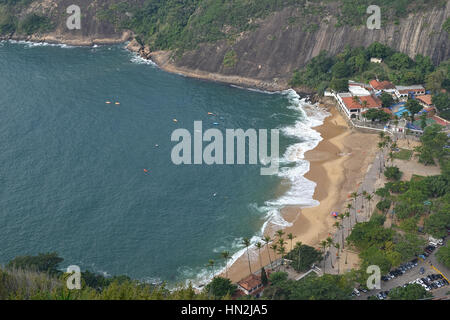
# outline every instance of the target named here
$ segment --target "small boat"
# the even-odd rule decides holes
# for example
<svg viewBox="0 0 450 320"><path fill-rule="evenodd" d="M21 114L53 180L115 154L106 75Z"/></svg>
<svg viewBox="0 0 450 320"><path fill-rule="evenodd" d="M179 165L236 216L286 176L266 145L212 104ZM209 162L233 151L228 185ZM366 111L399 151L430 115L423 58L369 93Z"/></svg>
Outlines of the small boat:
<svg viewBox="0 0 450 320"><path fill-rule="evenodd" d="M104 102L107 104L111 104L111 102L109 101Z"/></svg>
<svg viewBox="0 0 450 320"><path fill-rule="evenodd" d="M115 102L116 105L120 105L120 102Z"/></svg>
<svg viewBox="0 0 450 320"><path fill-rule="evenodd" d="M215 115L211 112L208 112L208 115Z"/></svg>
<svg viewBox="0 0 450 320"><path fill-rule="evenodd" d="M178 122L178 120L177 119L173 119L173 122Z"/></svg>
<svg viewBox="0 0 450 320"><path fill-rule="evenodd" d="M147 169L143 169L144 171L144 172L148 173L148 170Z"/></svg>
<svg viewBox="0 0 450 320"><path fill-rule="evenodd" d="M219 123L218 122L214 122L213 125L219 125Z"/></svg>

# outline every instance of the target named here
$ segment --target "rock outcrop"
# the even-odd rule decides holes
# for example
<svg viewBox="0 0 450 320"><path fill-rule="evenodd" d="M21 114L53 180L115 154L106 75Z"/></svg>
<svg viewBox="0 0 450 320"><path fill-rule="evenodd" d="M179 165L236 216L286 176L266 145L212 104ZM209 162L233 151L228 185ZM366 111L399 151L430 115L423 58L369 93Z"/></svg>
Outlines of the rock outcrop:
<svg viewBox="0 0 450 320"><path fill-rule="evenodd" d="M311 17L306 20L300 14L301 10L293 6L272 14L258 22L259 27L252 31L241 33L234 41L222 40L215 43L206 43L199 45L197 49L185 52L181 57L162 53L152 56L149 46L142 46L135 40L129 44L129 49L135 51L145 58L153 58L157 62L164 62L165 69L186 74L197 74L204 78L224 79L227 83L231 79L247 79L239 84L258 82L275 87L285 87L294 70L303 66L312 58L324 50L334 54L338 53L347 45L354 46L367 46L376 41L390 46L413 57L417 54L429 55L436 64L450 57L449 34L443 30L443 24L450 15L450 0L445 7L437 7L411 15L394 23L385 23L380 30L370 30L364 26L356 27L345 26L336 27L337 8L331 6L326 13ZM71 0L36 0L21 15L34 12L50 16L57 28L49 34L37 34L24 38L33 41L61 42L76 45L88 45L124 42L133 39L132 33L117 29L102 16L102 10L115 1L109 0L79 0L78 4L82 11L82 25L80 30L69 30L66 25L67 14L66 9L74 2ZM231 65L224 63L224 56L231 51L236 60ZM139 5L144 0L129 0L130 4ZM12 34L12 39L25 39L20 35Z"/></svg>

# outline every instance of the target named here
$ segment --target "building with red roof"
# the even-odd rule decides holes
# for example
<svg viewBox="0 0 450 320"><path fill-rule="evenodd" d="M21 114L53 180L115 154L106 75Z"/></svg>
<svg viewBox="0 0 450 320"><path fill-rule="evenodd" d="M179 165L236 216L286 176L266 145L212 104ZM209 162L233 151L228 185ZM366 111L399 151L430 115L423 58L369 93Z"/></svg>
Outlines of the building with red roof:
<svg viewBox="0 0 450 320"><path fill-rule="evenodd" d="M350 93L338 93L336 96L339 105L349 118L357 118L361 116L365 112L370 109L375 108L382 108L382 101L377 97L373 95L363 96L354 96Z"/></svg>
<svg viewBox="0 0 450 320"><path fill-rule="evenodd" d="M369 83L374 90L379 91L385 91L394 90L395 88L394 84L393 84L389 81L383 81L375 80L371 80Z"/></svg>
<svg viewBox="0 0 450 320"><path fill-rule="evenodd" d="M263 285L260 276L254 275L256 274L252 274L237 283L238 289L239 289L247 295L255 295L259 294L262 290L263 289Z"/></svg>
<svg viewBox="0 0 450 320"><path fill-rule="evenodd" d="M432 102L432 97L429 93L428 95L425 95L419 96L416 98L420 103L426 107L431 107L433 105Z"/></svg>

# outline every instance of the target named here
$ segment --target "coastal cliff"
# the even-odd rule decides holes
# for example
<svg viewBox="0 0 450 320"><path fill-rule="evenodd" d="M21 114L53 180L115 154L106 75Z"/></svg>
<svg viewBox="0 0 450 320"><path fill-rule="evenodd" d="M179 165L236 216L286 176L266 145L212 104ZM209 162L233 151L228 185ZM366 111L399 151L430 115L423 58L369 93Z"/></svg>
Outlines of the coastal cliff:
<svg viewBox="0 0 450 320"><path fill-rule="evenodd" d="M260 27L252 32L243 33L232 45L226 40L220 41L214 44L203 44L197 49L186 53L179 59L173 59L172 63L177 67L214 73L219 73L227 76L234 75L278 83L284 85L290 79L293 70L303 66L310 60L324 50L334 55L340 52L348 45L355 47L362 46L366 47L375 42L379 42L407 54L411 57L420 54L431 57L434 63L438 63L449 58L450 54L449 37L448 33L442 30L442 26L450 14L450 0L445 9L435 8L429 11L412 15L400 20L399 24L383 24L381 30L370 30L365 27L356 27L344 26L336 28L336 18L331 16L321 21L316 21L318 27L317 31L306 31L301 25L289 24L289 19L296 16L296 9L287 8L272 15L260 23ZM225 55L231 51L235 52L235 64L231 66L223 63Z"/></svg>
<svg viewBox="0 0 450 320"><path fill-rule="evenodd" d="M294 70L302 67L310 60L324 50L332 54L340 53L347 45L354 47L367 46L376 41L389 46L412 57L419 54L431 57L434 63L438 63L450 57L449 34L442 27L450 16L450 0L442 4L412 13L395 21L383 21L381 30L370 30L364 25L351 26L339 23L339 5L334 2L326 2L319 12L305 15L305 5L289 6L256 19L253 27L248 30L232 34L228 30L228 26L223 26L223 34L231 34L224 39L196 44L194 48L179 50L175 48L154 49L151 45L143 46L135 40L129 48L140 53L145 58L151 58L166 70L200 78L277 90L286 88ZM115 43L133 40L135 33L127 29L123 19L132 19L132 14L124 9L120 14L110 8L120 6L114 0L78 1L82 12L82 28L78 30L69 30L66 26L67 13L66 8L72 4L71 0L54 1L50 0L34 0L29 6L15 8L14 15L20 18L33 13L46 16L52 21L54 28L49 32L35 32L26 36L17 31L2 37L6 38L36 41L59 42L76 45L85 45ZM141 7L145 0L127 1L127 7ZM190 17L202 14L200 10L195 10Z"/></svg>

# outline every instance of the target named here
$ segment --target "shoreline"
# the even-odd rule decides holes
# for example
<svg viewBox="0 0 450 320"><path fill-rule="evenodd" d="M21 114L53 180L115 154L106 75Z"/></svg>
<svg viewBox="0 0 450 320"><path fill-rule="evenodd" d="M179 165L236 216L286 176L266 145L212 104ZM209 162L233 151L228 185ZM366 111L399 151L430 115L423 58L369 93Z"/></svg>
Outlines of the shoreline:
<svg viewBox="0 0 450 320"><path fill-rule="evenodd" d="M333 225L336 220L331 215L332 211L344 212L348 194L354 191L358 184L363 178L376 153L377 135L363 133L352 130L333 104L327 104L325 108L331 115L324 119L323 124L313 128L321 134L323 140L313 149L306 152L304 158L310 162L310 170L303 176L307 179L316 183L313 199L320 202L319 206L304 208L297 206L284 207L281 211L283 218L293 225L282 229L285 234L291 233L294 235L293 244L300 241L304 244L320 249L319 242L330 236L336 231ZM248 265L247 254L242 254L235 262L228 266L228 276L233 282L237 282L250 274ZM253 246L250 250L252 272L258 271L260 267L258 253ZM262 266L266 266L270 264L267 248L264 247L261 251ZM356 266L358 262L357 256L349 259L349 268ZM277 229L268 227L264 234L272 237ZM291 245L290 241L286 239L286 253L290 251ZM274 252L270 250L271 259L274 260ZM224 271L220 274L224 277ZM321 102L320 106L324 107Z"/></svg>
<svg viewBox="0 0 450 320"><path fill-rule="evenodd" d="M275 92L278 91L283 91L291 88L286 81L272 81L262 80L234 75L225 75L217 73L212 73L200 70L193 70L188 68L175 66L171 58L171 51L156 51L154 52L150 52L145 56L140 55L142 58L151 60L161 69L167 72L176 74L196 79L204 80L227 84L262 90ZM131 50L129 45L128 50L136 52L135 50Z"/></svg>
<svg viewBox="0 0 450 320"><path fill-rule="evenodd" d="M113 37L109 36L109 37L100 35L96 37L78 36L73 37L70 39L66 38L63 36L56 33L51 33L43 35L31 34L33 35L18 35L16 34L5 36L0 37L0 40L5 41L22 41L38 43L45 43L63 45L74 46L87 47L95 45L110 45L121 44L125 43L131 39L132 35L131 31L125 31L120 35Z"/></svg>
<svg viewBox="0 0 450 320"><path fill-rule="evenodd" d="M344 154L350 154L354 150L348 146L359 135L369 136L372 134L354 133L348 126L345 120L339 113L333 104L329 104L325 109L332 114L324 119L323 124L313 128L321 134L323 140L313 149L305 152L305 160L309 160L310 166L309 170L303 177L316 183L313 198L321 203L317 207L303 208L296 206L284 207L281 211L283 218L293 225L282 230L286 233L293 233L295 237L293 243L300 241L305 244L318 248L318 242L334 232L333 224L336 220L329 214L333 211L342 212L347 195L354 190L345 192L343 187L347 179L350 184L355 185L358 180L348 178L346 174L352 171L362 163L359 180L361 180L367 168L365 165L367 158L358 160L353 164L347 165L352 158ZM129 51L137 53L141 58L152 61L164 71L193 78L241 86L245 88L255 88L270 91L282 91L290 87L275 86L271 83L259 80L234 76L228 76L200 71L183 70L170 63L170 52L165 51L155 52L149 52L151 59L142 55L141 51L130 49L132 42L126 47ZM248 265L246 254L242 254L229 268L228 273L229 277L233 282L237 282L249 274ZM252 252L252 271L259 269L258 253ZM38 40L34 39L20 39L24 41L71 44L63 41L51 41L47 39ZM263 265L270 264L265 247L261 252ZM118 44L126 41L119 41L115 42L102 44ZM77 44L83 46L89 46L93 43ZM364 150L368 148L367 143L360 149ZM290 241L287 241L287 249L290 250ZM345 170L335 170L341 166ZM273 261L273 250L270 254ZM19 41L18 39L5 39ZM270 225L266 231L271 230ZM373 145L375 150L376 141Z"/></svg>

